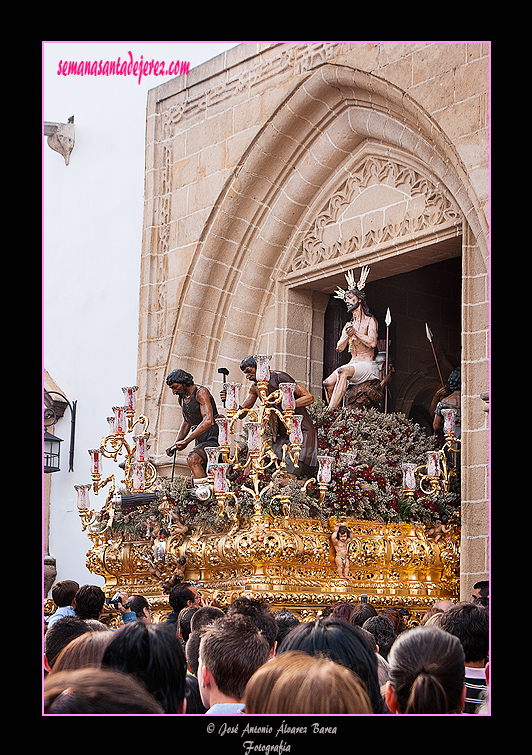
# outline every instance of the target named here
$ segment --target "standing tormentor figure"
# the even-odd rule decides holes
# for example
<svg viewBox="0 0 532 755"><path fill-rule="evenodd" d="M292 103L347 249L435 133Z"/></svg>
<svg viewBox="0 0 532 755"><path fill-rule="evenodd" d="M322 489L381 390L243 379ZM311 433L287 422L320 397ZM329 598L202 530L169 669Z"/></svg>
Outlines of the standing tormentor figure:
<svg viewBox="0 0 532 755"><path fill-rule="evenodd" d="M176 369L167 376L166 383L178 398L183 414L183 421L176 437L174 444L165 451L170 457L177 452L183 450L194 441L194 447L190 452L187 458L188 465L196 482L205 478L207 473L207 456L204 449L208 447L216 447L220 444L218 439L219 429L214 419L219 416L215 401L208 389L202 386L195 384L193 376L181 369Z"/></svg>
<svg viewBox="0 0 532 755"><path fill-rule="evenodd" d="M303 440L297 468L294 466L289 458L286 459L287 471L290 475L300 477L312 477L316 472L318 464L317 457L317 433L309 413L306 408L314 402L314 398L312 394L292 378L288 373L270 370L267 388L267 396L277 391L281 383L295 383L296 387L294 392L295 402L295 413L303 415L302 428ZM240 363L240 368L251 383L248 395L241 407L251 409L260 395L257 387L256 374L257 365L253 356L248 356ZM272 430L272 447L277 457L281 459L283 445L289 443L289 436L282 422L276 422Z"/></svg>

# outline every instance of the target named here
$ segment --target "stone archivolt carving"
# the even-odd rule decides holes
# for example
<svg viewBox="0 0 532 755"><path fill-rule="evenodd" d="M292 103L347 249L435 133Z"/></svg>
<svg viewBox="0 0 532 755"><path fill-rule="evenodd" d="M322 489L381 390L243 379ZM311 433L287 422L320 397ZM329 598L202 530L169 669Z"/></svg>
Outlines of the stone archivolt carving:
<svg viewBox="0 0 532 755"><path fill-rule="evenodd" d="M163 139L171 139L175 134L175 128L184 119L195 118L204 114L210 109L229 101L242 94L246 96L251 89L259 86L262 91L268 81L275 78L277 85L281 85L294 76L303 76L346 53L353 47L352 43L303 43L299 44L272 44L270 50L265 50L259 55L250 55L245 66L237 66L224 70L218 81L212 79L206 91L201 86L196 89L192 84L184 93L179 93L177 98L182 98L161 113L162 119Z"/></svg>
<svg viewBox="0 0 532 755"><path fill-rule="evenodd" d="M331 196L304 238L292 265L292 270L297 271L337 257L354 254L362 249L392 242L398 238L426 231L445 224L460 222L460 213L447 196L442 188L413 168L388 159L369 155Z"/></svg>

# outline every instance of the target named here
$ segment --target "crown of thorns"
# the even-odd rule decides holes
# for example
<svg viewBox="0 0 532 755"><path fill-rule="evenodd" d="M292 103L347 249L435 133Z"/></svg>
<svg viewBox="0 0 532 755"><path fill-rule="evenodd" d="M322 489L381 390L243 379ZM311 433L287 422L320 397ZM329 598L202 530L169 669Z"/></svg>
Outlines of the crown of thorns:
<svg viewBox="0 0 532 755"><path fill-rule="evenodd" d="M361 268L360 277L358 283L355 280L354 271L350 270L344 275L348 286L346 290L338 287L335 293L335 297L345 301L345 296L349 291L362 292L364 288L370 269L367 265Z"/></svg>

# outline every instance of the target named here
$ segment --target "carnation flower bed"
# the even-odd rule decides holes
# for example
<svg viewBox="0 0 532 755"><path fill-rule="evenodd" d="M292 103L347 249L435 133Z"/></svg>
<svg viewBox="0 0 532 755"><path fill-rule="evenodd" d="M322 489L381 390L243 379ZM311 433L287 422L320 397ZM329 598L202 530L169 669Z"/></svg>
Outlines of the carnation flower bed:
<svg viewBox="0 0 532 755"><path fill-rule="evenodd" d="M290 516L321 519L350 517L365 521L422 523L429 526L439 521L446 523L459 520L460 492L459 475L454 478L451 492L428 496L418 490L412 499L406 497L402 490L402 463L407 461L421 465L426 463L426 452L436 448L436 439L426 434L423 428L399 413L383 413L373 409L355 410L341 409L331 412L321 399L308 408L318 433L318 453L334 457L332 479L324 501L320 505L318 485L311 482L303 492L304 480L283 481L264 472L260 485L273 484L261 498L263 511L275 516L283 514L279 500L274 497L282 494L290 499ZM159 514L158 506L165 495L171 500L182 522L190 526L217 531L221 524L216 499L199 502L190 496L188 477L179 477L172 482L165 480L159 493L159 499L150 506L115 513L113 529L141 536L146 519L152 514ZM252 496L240 488L250 481L238 470L230 470L231 489L238 494L238 516L243 520L253 515ZM243 464L248 453L241 438L239 456ZM352 463L347 464L341 454L348 452L355 455ZM230 512L236 511L231 503Z"/></svg>

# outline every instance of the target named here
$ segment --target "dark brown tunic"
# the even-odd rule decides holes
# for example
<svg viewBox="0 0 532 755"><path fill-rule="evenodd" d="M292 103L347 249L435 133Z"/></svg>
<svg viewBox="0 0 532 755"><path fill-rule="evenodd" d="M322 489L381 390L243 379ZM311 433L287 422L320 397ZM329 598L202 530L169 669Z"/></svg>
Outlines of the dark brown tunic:
<svg viewBox="0 0 532 755"><path fill-rule="evenodd" d="M197 390L203 386L195 386L194 392L187 402L179 399L185 421L191 425L192 431L203 421L203 417L201 413L201 408L196 396ZM216 423L195 440L195 446L194 450L201 451L204 447L218 446L219 442L218 438L219 434L219 429ZM219 413L212 395L209 393L214 418L218 417ZM201 456L206 456L203 452Z"/></svg>
<svg viewBox="0 0 532 755"><path fill-rule="evenodd" d="M317 434L311 418L306 408L295 408L295 413L303 416L302 427L303 438L298 467L294 467L290 459L286 457L287 471L300 477L314 476L318 466L317 455ZM278 421L274 430L272 446L278 458L282 458L282 446L289 443L289 436L283 424ZM267 389L268 395L278 390L280 383L293 383L297 382L288 374L278 371L271 371Z"/></svg>

